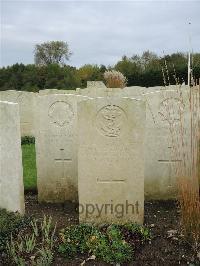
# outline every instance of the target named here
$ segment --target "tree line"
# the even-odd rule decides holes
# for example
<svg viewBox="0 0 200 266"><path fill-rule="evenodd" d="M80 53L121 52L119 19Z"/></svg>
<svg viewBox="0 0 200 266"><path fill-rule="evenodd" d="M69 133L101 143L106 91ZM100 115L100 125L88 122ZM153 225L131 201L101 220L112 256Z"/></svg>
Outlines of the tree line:
<svg viewBox="0 0 200 266"><path fill-rule="evenodd" d="M103 75L106 70L111 70L113 69L121 72L127 79L127 86L142 86L147 87L169 85L167 84L186 83L187 85L187 75L188 71L187 62L187 54L178 52L170 55L164 55L161 57L150 51L145 51L142 55L124 56L113 66L97 65L87 64L77 68L69 65L64 61L62 59L62 54L58 54L60 50L65 52L65 58L68 59L71 54L67 48L68 47L63 47L54 54L51 53L51 58L43 52L40 45L38 48L35 52L35 64L30 64L26 65L17 63L11 66L0 68L0 90L14 90L31 91L36 92L43 89L74 89L78 87L82 88L86 87L87 81L92 80L104 80ZM196 53L192 55L192 66L193 76L196 80L200 78L200 53ZM58 45L56 41L54 45Z"/></svg>

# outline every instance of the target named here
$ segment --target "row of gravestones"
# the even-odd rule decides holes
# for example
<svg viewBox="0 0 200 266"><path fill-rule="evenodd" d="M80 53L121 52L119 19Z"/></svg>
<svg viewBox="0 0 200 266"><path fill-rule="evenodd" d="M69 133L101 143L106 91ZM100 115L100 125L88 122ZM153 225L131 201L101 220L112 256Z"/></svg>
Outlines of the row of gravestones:
<svg viewBox="0 0 200 266"><path fill-rule="evenodd" d="M85 89L67 90L47 89L39 91L39 93L20 91L9 90L5 91L0 91L0 101L5 101L14 102L19 104L20 116L20 120L21 136L35 136L35 132L34 115L35 114L34 103L38 95L61 94L72 94L85 96L94 98L95 97L105 97L109 96L126 97L139 97L141 98L144 93L163 90L165 87L154 87L150 88L140 87L127 87L123 89L117 88L106 88L103 82L95 82L89 81ZM174 90L176 86L171 86L166 89L172 89Z"/></svg>
<svg viewBox="0 0 200 266"><path fill-rule="evenodd" d="M152 93L148 93L143 96L144 101L122 97L90 98L85 96L64 94L37 96L34 101L35 119L38 123L35 127L38 180L38 193L39 201L52 202L63 202L67 200L77 201L79 198L80 212L80 219L89 221L104 222L112 221L120 216L121 221L132 219L137 222L142 222L144 205L144 190L146 198L168 199L174 197L176 193L176 174L173 166L180 163L182 158L173 157L171 152L172 146L170 132L171 125L179 122L182 116L187 121L189 104L187 90L182 90L182 98L177 90L163 90ZM19 121L18 104L1 102L1 139L0 206L12 210L24 211Z"/></svg>

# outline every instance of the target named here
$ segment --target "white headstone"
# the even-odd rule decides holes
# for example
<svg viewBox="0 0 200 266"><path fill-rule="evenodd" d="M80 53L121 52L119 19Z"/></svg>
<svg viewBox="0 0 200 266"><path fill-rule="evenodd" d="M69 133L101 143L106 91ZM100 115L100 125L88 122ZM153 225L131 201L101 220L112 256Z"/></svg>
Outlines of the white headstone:
<svg viewBox="0 0 200 266"><path fill-rule="evenodd" d="M25 207L24 204L24 195L23 180L22 159L21 148L20 127L19 108L17 103L0 102L0 208L4 208L10 211L16 212L17 211L23 215Z"/></svg>
<svg viewBox="0 0 200 266"><path fill-rule="evenodd" d="M188 90L190 88L186 85L182 85L177 84L177 85L161 86L148 87L143 89L143 94L146 94L152 92L164 91L169 90L173 90L177 91L181 89L186 90L184 89Z"/></svg>
<svg viewBox="0 0 200 266"><path fill-rule="evenodd" d="M1 101L5 101L14 102L19 104L20 117L20 121L21 135L24 136L34 136L34 100L36 96L36 94L32 92L20 91L10 90L6 90L8 91L1 91L0 94L0 99Z"/></svg>
<svg viewBox="0 0 200 266"><path fill-rule="evenodd" d="M56 94L76 94L76 90L66 90L52 89L43 89L45 90L41 90L39 91L39 95L43 95Z"/></svg>
<svg viewBox="0 0 200 266"><path fill-rule="evenodd" d="M88 87L90 88L80 89L78 94L86 96L93 98L100 97L120 97L127 96L127 95L123 93L123 89L119 88L115 88L99 87Z"/></svg>
<svg viewBox="0 0 200 266"><path fill-rule="evenodd" d="M181 127L184 132L184 137L185 147L189 148L191 146L187 143L190 139L189 113L189 99L186 90L181 93L175 90L163 90L161 91L153 92L145 95L147 109L146 124L145 153L145 195L146 199L156 199L163 200L175 198L177 195L177 181L178 175L177 170L183 162L182 153L180 145L181 137L180 133Z"/></svg>
<svg viewBox="0 0 200 266"><path fill-rule="evenodd" d="M144 92L146 88L145 87L135 86L128 86L130 87L126 87L122 89L122 95L128 97L139 97L140 95L140 98L143 92Z"/></svg>
<svg viewBox="0 0 200 266"><path fill-rule="evenodd" d="M38 114L37 116L38 122L36 137L36 157L37 165L38 187L38 197L40 202L44 201L47 202L63 202L69 200L73 201L78 199L77 168L77 102L85 97L82 96L62 94L51 94L53 95L38 96L36 105Z"/></svg>
<svg viewBox="0 0 200 266"><path fill-rule="evenodd" d="M106 87L103 81L87 81L87 88L106 88Z"/></svg>
<svg viewBox="0 0 200 266"><path fill-rule="evenodd" d="M144 201L144 136L145 114L145 103L139 100L124 98L108 98L96 98L79 103L78 110L79 143L78 158L78 165L79 207L79 219L84 222L105 223L116 222L123 223L129 221L134 222L143 223Z"/></svg>

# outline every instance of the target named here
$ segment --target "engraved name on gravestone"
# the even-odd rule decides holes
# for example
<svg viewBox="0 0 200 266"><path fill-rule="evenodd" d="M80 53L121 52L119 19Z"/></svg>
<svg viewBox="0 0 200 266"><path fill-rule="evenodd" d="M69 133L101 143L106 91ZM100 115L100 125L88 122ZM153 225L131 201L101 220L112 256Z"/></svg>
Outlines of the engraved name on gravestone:
<svg viewBox="0 0 200 266"><path fill-rule="evenodd" d="M181 126L184 127L184 132L189 129L187 120L188 110L188 101L186 93L183 91L183 97L180 97L180 93L174 90L165 90L161 91L158 91L154 93L145 94L144 96L147 102L147 120L145 144L146 149L145 156L146 156L145 163L145 196L149 199L166 199L175 198L177 191L177 179L178 175L177 171L178 167L182 162L182 155L180 151L181 146L180 139L180 134ZM186 146L188 140L186 137L185 144Z"/></svg>
<svg viewBox="0 0 200 266"><path fill-rule="evenodd" d="M36 136L37 171L38 173L38 193L39 201L54 202L63 202L67 200L77 200L78 196L77 189L77 163L76 138L77 136L76 131L77 117L76 119L77 102L76 95L64 95L60 94L56 95L39 96L37 100L38 112L38 128Z"/></svg>
<svg viewBox="0 0 200 266"><path fill-rule="evenodd" d="M144 200L144 153L143 155L144 143L145 106L144 102L126 98L96 98L79 103L78 110L79 141L78 160L78 176L79 198L79 217L80 221L87 222L101 223L108 222L118 222L122 223L126 221L143 222Z"/></svg>
<svg viewBox="0 0 200 266"><path fill-rule="evenodd" d="M21 144L20 127L19 108L18 104L14 103L6 102L0 102L0 208L4 208L10 211L16 212L17 211L23 215L25 207L24 204L24 198L23 175L22 163Z"/></svg>

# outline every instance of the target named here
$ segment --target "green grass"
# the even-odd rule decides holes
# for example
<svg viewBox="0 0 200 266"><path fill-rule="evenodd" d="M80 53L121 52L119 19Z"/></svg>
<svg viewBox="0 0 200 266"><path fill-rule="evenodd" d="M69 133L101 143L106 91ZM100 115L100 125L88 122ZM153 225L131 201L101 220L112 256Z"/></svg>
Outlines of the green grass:
<svg viewBox="0 0 200 266"><path fill-rule="evenodd" d="M35 190L37 187L37 177L36 164L36 160L35 145L33 144L23 144L22 147L22 151L23 167L24 185L25 191L28 190Z"/></svg>

